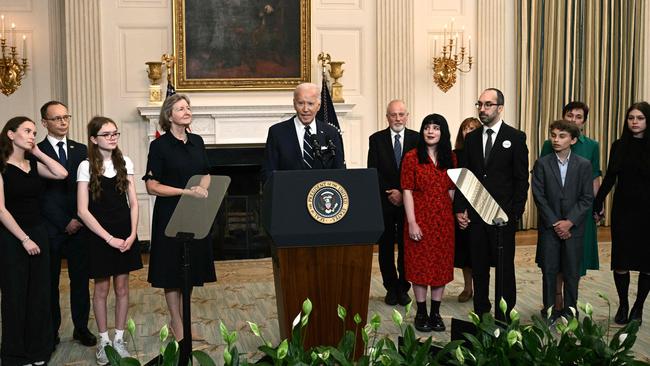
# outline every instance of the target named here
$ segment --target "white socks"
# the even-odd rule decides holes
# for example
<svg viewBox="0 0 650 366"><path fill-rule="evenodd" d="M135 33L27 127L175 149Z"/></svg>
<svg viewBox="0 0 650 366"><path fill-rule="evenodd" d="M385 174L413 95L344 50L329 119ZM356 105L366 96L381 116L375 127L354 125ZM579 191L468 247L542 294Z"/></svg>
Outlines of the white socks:
<svg viewBox="0 0 650 366"><path fill-rule="evenodd" d="M108 331L104 332L100 332L99 334L102 343L110 343L110 339L109 336Z"/></svg>
<svg viewBox="0 0 650 366"><path fill-rule="evenodd" d="M121 340L123 339L124 330L115 329L115 334L114 341Z"/></svg>

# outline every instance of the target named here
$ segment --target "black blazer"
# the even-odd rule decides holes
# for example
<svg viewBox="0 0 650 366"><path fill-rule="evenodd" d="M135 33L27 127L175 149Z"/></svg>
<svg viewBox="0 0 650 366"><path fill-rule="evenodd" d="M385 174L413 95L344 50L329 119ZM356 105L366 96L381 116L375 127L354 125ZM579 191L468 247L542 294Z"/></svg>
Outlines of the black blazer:
<svg viewBox="0 0 650 366"><path fill-rule="evenodd" d="M86 145L67 139L66 143L67 151L67 166L65 167L68 172L67 178L63 180L57 180L43 179L45 187L41 205L42 212L49 235L53 236L64 232L66 227L70 220L77 217L77 201L76 197L77 187L77 170L80 163L87 158L87 149ZM38 144L40 150L50 157L58 161L58 154L46 138Z"/></svg>
<svg viewBox="0 0 650 366"><path fill-rule="evenodd" d="M401 191L400 176L400 169L398 169L395 159L391 134L390 127L386 129L376 132L369 137L369 146L367 162L368 168L376 168L378 173L379 186L383 209L385 210L393 206L388 199L385 191L391 189L397 189ZM416 147L418 139L419 133L413 130L405 128L402 155L402 157L410 150Z"/></svg>
<svg viewBox="0 0 650 366"><path fill-rule="evenodd" d="M510 126L503 122L494 142L487 164L484 163L482 138L483 128L479 128L467 134L465 141L466 167L475 175L505 212L508 216L509 221L512 225L520 218L524 211L529 184L528 149L526 143L526 137L525 133ZM462 212L467 209L471 220L481 220L462 195L457 193L454 204L454 212Z"/></svg>
<svg viewBox="0 0 650 366"><path fill-rule="evenodd" d="M264 164L262 168L262 176L263 182L267 180L275 170L298 170L307 169L304 164L300 147L294 123L294 117L290 119L276 124L269 128L265 149ZM318 120L316 122L316 136L321 146L325 147L330 139L336 147L334 157L326 157L324 164L316 158L314 169L341 169L345 168L343 147L340 133L333 127Z"/></svg>

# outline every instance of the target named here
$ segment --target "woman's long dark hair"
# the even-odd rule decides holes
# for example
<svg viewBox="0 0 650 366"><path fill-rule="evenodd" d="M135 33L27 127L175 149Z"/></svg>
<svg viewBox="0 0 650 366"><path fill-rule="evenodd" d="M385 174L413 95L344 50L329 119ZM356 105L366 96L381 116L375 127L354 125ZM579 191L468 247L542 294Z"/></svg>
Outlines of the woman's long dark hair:
<svg viewBox="0 0 650 366"><path fill-rule="evenodd" d="M0 173L4 173L7 165L7 161L9 157L13 152L13 142L8 136L8 132L11 131L15 133L20 125L26 121L29 121L33 123L33 121L27 117L23 116L12 117L9 121L7 121L0 135Z"/></svg>
<svg viewBox="0 0 650 366"><path fill-rule="evenodd" d="M621 136L621 148L622 152L621 154L617 154L619 158L609 164L614 164L614 168L618 170L626 160L633 159L641 159L646 167L650 168L650 133L647 128L642 138L639 139L643 141L644 148L642 156L629 156L630 145L634 140L638 140L633 135L629 128L627 120L632 110L639 110L646 118L646 127L650 116L650 104L644 101L632 104L626 111L625 116L624 127Z"/></svg>
<svg viewBox="0 0 650 366"><path fill-rule="evenodd" d="M101 192L101 177L104 173L103 158L99 150L98 145L92 142L91 137L98 138L97 134L104 125L109 123L117 127L116 123L108 117L97 116L92 118L87 127L88 137L88 157L90 168L90 178L89 187L93 200L99 199ZM126 193L128 188L129 182L127 178L127 174L123 155L117 146L112 152L111 160L117 173L117 183L116 188L122 193Z"/></svg>
<svg viewBox="0 0 650 366"><path fill-rule="evenodd" d="M427 150L427 145L424 138L424 131L429 124L439 125L441 134L440 139L436 147L436 156L439 169L447 169L454 168L453 164L450 133L447 121L442 115L436 114L430 114L424 118L421 125L419 139L417 145L417 150L418 160L420 164L427 164L430 162Z"/></svg>

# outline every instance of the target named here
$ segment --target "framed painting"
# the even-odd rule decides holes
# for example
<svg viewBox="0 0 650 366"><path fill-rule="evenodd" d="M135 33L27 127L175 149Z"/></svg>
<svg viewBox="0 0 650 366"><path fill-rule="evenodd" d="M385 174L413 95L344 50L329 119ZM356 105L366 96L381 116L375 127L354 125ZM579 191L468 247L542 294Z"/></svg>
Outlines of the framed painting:
<svg viewBox="0 0 650 366"><path fill-rule="evenodd" d="M257 89L292 89L298 84L310 80L310 0L173 0L173 38L176 61L174 72L175 88L180 91L207 91Z"/></svg>

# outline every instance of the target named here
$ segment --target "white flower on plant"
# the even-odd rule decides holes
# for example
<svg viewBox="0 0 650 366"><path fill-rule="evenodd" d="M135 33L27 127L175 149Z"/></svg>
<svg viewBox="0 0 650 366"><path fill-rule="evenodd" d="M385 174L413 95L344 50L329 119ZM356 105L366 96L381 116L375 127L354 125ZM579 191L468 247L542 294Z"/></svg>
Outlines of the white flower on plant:
<svg viewBox="0 0 650 366"><path fill-rule="evenodd" d="M624 343L624 342L626 339L628 335L627 333L623 333L619 335L619 342L620 344Z"/></svg>
<svg viewBox="0 0 650 366"><path fill-rule="evenodd" d="M493 333L493 335L496 337L494 338L498 338L500 335L500 328L496 328Z"/></svg>
<svg viewBox="0 0 650 366"><path fill-rule="evenodd" d="M295 318L293 321L292 326L292 328L295 328L299 323L300 322L302 313L299 313Z"/></svg>

